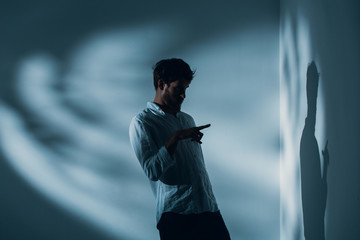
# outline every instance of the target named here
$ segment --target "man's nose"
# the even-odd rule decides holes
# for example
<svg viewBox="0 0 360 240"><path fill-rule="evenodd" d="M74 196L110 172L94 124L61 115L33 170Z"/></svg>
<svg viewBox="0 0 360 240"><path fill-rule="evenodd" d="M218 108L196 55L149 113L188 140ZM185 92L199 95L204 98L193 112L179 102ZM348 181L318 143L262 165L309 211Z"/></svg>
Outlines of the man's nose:
<svg viewBox="0 0 360 240"><path fill-rule="evenodd" d="M185 99L186 96L185 93L181 93L183 94L180 94L180 97L183 99Z"/></svg>

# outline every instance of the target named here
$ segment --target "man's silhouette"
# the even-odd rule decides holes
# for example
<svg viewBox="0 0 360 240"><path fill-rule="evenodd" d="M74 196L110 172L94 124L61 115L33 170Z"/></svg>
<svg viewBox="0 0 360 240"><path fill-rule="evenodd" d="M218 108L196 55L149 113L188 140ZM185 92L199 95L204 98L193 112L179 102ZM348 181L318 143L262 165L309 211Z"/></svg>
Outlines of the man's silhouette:
<svg viewBox="0 0 360 240"><path fill-rule="evenodd" d="M308 110L302 135L300 145L300 157L301 179L301 191L303 211L304 233L306 240L325 240L324 227L324 219L327 195L327 185L326 181L327 175L327 170L329 162L329 156L326 143L324 151L322 151L324 158L323 175L321 174L320 157L318 144L315 135L315 131L317 100L319 76L315 63L312 61L307 70L307 78L306 87Z"/></svg>
<svg viewBox="0 0 360 240"><path fill-rule="evenodd" d="M180 110L185 97L185 93L193 78L194 73L186 62L180 59L166 59L158 62L155 66L153 74L154 85L156 92L154 102L148 102L146 108L132 119L129 132L131 144L140 163L151 184L156 199L157 219L157 226L162 240L174 240L178 239L187 240L191 239L222 240L231 239L218 208L206 170L200 144L203 136L202 130L211 126L209 124L197 127L192 117Z"/></svg>

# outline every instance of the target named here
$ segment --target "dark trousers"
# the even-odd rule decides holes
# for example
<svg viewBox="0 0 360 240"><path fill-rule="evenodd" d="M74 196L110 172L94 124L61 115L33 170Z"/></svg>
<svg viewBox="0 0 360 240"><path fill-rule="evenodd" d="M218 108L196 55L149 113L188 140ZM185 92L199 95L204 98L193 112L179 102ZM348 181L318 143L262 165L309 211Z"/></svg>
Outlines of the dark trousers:
<svg viewBox="0 0 360 240"><path fill-rule="evenodd" d="M213 213L209 212L197 214L193 214L185 215L168 212L167 213L163 213L157 227L159 231L161 240L203 240L230 240L230 236L220 212Z"/></svg>

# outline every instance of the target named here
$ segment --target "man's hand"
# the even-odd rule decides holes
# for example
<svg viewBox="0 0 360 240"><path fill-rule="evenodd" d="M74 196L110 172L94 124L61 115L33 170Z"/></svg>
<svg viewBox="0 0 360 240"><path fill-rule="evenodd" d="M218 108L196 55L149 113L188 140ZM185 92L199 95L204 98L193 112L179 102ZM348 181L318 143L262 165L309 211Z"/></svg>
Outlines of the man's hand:
<svg viewBox="0 0 360 240"><path fill-rule="evenodd" d="M200 130L207 128L211 126L210 124L206 124L198 127L194 127L186 129L176 131L167 142L166 147L171 156L174 154L177 146L178 141L191 138L191 141L195 141L201 144L202 143L201 140L203 136L203 133L200 132Z"/></svg>
<svg viewBox="0 0 360 240"><path fill-rule="evenodd" d="M200 127L195 127L187 129L179 130L175 133L177 134L179 140L181 140L191 138L191 141L195 141L201 144L201 138L203 137L203 133L199 131L206 128L207 128L211 126L210 124L206 124L208 125L198 126Z"/></svg>

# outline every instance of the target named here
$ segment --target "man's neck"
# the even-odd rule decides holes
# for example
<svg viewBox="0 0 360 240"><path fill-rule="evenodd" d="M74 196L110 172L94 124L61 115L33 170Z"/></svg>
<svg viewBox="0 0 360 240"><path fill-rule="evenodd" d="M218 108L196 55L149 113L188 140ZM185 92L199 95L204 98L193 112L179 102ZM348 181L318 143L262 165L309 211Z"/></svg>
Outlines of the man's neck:
<svg viewBox="0 0 360 240"><path fill-rule="evenodd" d="M162 111L164 111L166 113L176 116L176 113L179 112L170 107L166 105L161 103L158 100L157 102L155 98L153 102L154 103L160 107Z"/></svg>

